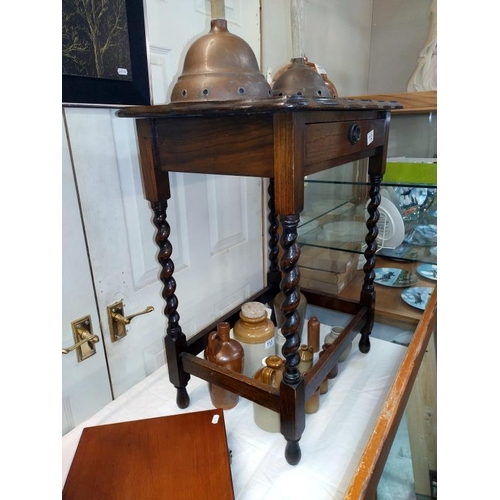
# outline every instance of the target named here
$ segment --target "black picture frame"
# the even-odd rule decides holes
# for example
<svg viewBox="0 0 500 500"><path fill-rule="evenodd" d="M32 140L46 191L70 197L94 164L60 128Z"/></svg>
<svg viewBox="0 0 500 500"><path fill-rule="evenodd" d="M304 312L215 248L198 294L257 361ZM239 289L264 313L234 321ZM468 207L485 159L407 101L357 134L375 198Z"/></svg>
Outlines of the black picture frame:
<svg viewBox="0 0 500 500"><path fill-rule="evenodd" d="M132 76L131 80L123 80L62 74L62 98L63 106L121 107L131 105L151 105L151 93L149 71L149 63L145 13L143 0L124 0L126 8L128 39L130 51L130 60Z"/></svg>

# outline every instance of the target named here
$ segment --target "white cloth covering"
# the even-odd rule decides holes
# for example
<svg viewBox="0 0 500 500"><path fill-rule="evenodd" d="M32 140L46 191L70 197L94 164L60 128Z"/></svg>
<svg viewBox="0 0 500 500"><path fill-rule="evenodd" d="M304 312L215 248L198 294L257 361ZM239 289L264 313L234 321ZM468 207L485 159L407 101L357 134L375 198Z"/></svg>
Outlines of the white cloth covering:
<svg viewBox="0 0 500 500"><path fill-rule="evenodd" d="M232 452L232 474L235 496L237 500L251 500L305 498L318 500L343 498L376 422L385 398L393 382L406 350L403 346L372 338L370 352L366 355L359 352L358 345L360 335L356 335L348 360L340 364L338 376L329 382L329 391L322 396L318 413L306 415L306 427L300 442L302 457L298 466L289 465L284 458L286 439L279 433L269 433L260 429L253 421L253 403L241 397L236 407L224 413L229 448ZM136 385L62 438L62 484L66 480L83 428L91 426L213 409L208 392L208 383L192 376L187 387L191 402L187 409L181 410L175 405L176 391L169 380L166 365ZM328 333L329 327L321 325L321 340Z"/></svg>

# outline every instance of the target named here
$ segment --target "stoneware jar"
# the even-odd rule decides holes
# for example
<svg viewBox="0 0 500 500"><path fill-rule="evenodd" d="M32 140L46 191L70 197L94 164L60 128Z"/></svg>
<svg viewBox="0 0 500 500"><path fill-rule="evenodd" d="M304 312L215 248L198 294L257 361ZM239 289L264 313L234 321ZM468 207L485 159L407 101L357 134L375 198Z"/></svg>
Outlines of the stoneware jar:
<svg viewBox="0 0 500 500"><path fill-rule="evenodd" d="M225 368L241 373L243 372L244 362L244 351L242 345L236 340L230 338L230 324L226 322L222 322L217 325L217 331L211 332L208 336L207 346L204 353L205 359ZM217 408L226 410L235 407L239 400L239 396L231 392L209 383L209 392L213 405Z"/></svg>
<svg viewBox="0 0 500 500"><path fill-rule="evenodd" d="M245 355L245 364L243 374L251 378L258 369L262 367L261 362L263 358L275 353L275 327L272 321L268 317L264 304L257 302L249 302L242 305L240 313L240 318L235 324L233 330L234 337L243 347Z"/></svg>
<svg viewBox="0 0 500 500"><path fill-rule="evenodd" d="M255 374L253 378L265 384L279 389L283 376L285 365L282 358L273 355L266 358L266 366L260 368ZM253 402L254 414L254 421L260 428L268 432L280 432L280 417L279 413Z"/></svg>
<svg viewBox="0 0 500 500"><path fill-rule="evenodd" d="M303 344L299 348L298 352L300 360L298 367L299 371L303 374L312 367L313 363L313 358L314 354L313 347Z"/></svg>
<svg viewBox="0 0 500 500"><path fill-rule="evenodd" d="M333 326L330 332L325 336L324 343L328 344L332 344L342 332L344 329L344 327L338 326ZM350 353L352 348L352 341L346 348L340 357L338 361L341 362L345 361Z"/></svg>

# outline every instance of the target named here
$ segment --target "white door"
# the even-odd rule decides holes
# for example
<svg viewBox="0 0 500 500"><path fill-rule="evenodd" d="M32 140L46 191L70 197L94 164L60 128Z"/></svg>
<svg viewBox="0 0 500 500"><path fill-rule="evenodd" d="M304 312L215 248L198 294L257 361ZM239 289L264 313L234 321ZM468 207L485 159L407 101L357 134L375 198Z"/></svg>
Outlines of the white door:
<svg viewBox="0 0 500 500"><path fill-rule="evenodd" d="M63 123L62 146L62 290L64 299L62 305L62 347L69 352L62 355L62 431L63 435L79 423L88 418L109 402L112 398L99 319L97 310L78 201L75 183L64 125ZM92 329L92 333L98 336L99 342L94 343L95 354L85 358L87 345L82 347L85 360L78 362L77 349L69 350L75 344L72 325L73 321L78 325L80 318L85 329Z"/></svg>
<svg viewBox="0 0 500 500"><path fill-rule="evenodd" d="M102 331L114 397L118 396L166 362L163 343L166 327L158 264L156 260L157 248L154 242L155 229L149 204L143 199L134 120L115 117L115 110L101 109L67 108L65 112L69 139L82 208ZM171 174L171 197L167 214L171 230L171 238L181 327L188 337L260 289L264 280L262 236L261 179L187 174ZM186 1L148 0L147 9L154 98L156 104L167 101L172 87L181 71L186 48L197 37L209 31L210 13L209 1L200 0ZM259 59L259 0L225 2L229 30L248 41ZM121 300L124 305L124 316L135 314L153 306L152 312L134 318L126 328L127 335L116 342L111 341L107 307Z"/></svg>

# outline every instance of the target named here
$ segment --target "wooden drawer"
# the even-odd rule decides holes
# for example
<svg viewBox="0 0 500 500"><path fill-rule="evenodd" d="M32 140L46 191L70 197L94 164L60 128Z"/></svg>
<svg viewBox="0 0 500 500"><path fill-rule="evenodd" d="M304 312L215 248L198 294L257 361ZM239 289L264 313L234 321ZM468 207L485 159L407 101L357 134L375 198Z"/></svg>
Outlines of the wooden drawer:
<svg viewBox="0 0 500 500"><path fill-rule="evenodd" d="M338 161L338 157L349 156L364 151L368 151L383 145L385 140L385 127L386 123L384 119L379 119L375 120L354 120L325 123L312 123L306 124L305 131L305 145L304 164L307 168L312 165L325 163L334 159ZM352 143L349 138L351 127L359 127L360 136L358 142Z"/></svg>

